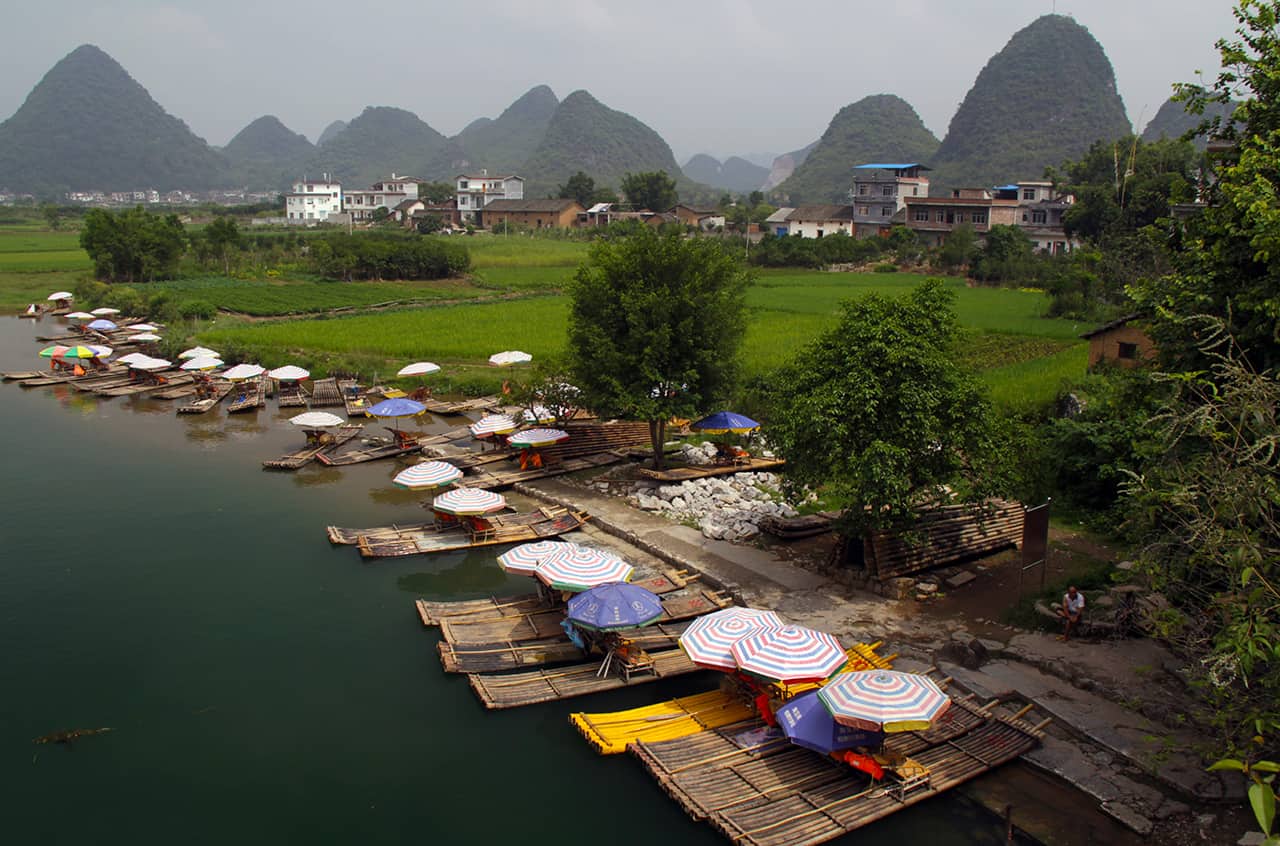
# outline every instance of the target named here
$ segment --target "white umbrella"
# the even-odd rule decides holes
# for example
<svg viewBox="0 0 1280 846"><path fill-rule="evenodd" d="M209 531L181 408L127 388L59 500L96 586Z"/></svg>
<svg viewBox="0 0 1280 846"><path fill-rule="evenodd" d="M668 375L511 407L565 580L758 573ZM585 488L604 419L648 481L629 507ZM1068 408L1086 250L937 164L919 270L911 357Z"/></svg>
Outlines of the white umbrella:
<svg viewBox="0 0 1280 846"><path fill-rule="evenodd" d="M309 411L290 418L289 423L306 428L324 428L342 425L345 421L338 416L325 412Z"/></svg>
<svg viewBox="0 0 1280 846"><path fill-rule="evenodd" d="M423 361L410 364L402 368L398 371L397 376L402 377L416 376L425 375L439 371L441 368L437 365L433 363Z"/></svg>
<svg viewBox="0 0 1280 846"><path fill-rule="evenodd" d="M202 346L198 346L185 350L179 354L179 358L186 359L208 356L217 357L221 354L213 350Z"/></svg>
<svg viewBox="0 0 1280 846"><path fill-rule="evenodd" d="M135 369L147 371L155 371L167 369L173 365L170 361L162 359L150 358L145 360L133 363L129 366Z"/></svg>
<svg viewBox="0 0 1280 846"><path fill-rule="evenodd" d="M77 311L66 315L66 318L80 320L93 320L96 315L87 312Z"/></svg>
<svg viewBox="0 0 1280 846"><path fill-rule="evenodd" d="M110 357L113 352L112 347L101 345L87 345L89 349L94 350L96 358L103 359Z"/></svg>
<svg viewBox="0 0 1280 846"><path fill-rule="evenodd" d="M100 307L92 310L91 314L98 316L111 316L121 313L119 309L108 307Z"/></svg>
<svg viewBox="0 0 1280 846"><path fill-rule="evenodd" d="M58 291L50 294L47 298L48 301L65 300L70 300L74 298L74 296L71 292L63 291Z"/></svg>
<svg viewBox="0 0 1280 846"><path fill-rule="evenodd" d="M134 342L153 342L161 340L161 336L148 332L130 336L127 340Z"/></svg>
<svg viewBox="0 0 1280 846"><path fill-rule="evenodd" d="M120 357L115 361L131 366L136 362L149 360L150 357L140 352L134 352Z"/></svg>
<svg viewBox="0 0 1280 846"><path fill-rule="evenodd" d="M240 364L231 368L224 373L222 377L232 381L239 381L256 377L265 372L264 368L255 364Z"/></svg>
<svg viewBox="0 0 1280 846"><path fill-rule="evenodd" d="M123 327L129 331L142 332L153 332L157 331L159 327L145 322L143 323L130 324L130 325Z"/></svg>
<svg viewBox="0 0 1280 846"><path fill-rule="evenodd" d="M521 351L505 351L489 356L489 364L492 366L508 366L520 363L525 363L531 361L533 357L529 354Z"/></svg>
<svg viewBox="0 0 1280 846"><path fill-rule="evenodd" d="M289 365L268 371L268 374L271 378L279 381L298 381L308 379L310 375L309 371L297 366Z"/></svg>
<svg viewBox="0 0 1280 846"><path fill-rule="evenodd" d="M222 360L212 356L202 356L195 358L189 359L180 365L180 369L188 371L198 371L211 370L223 366L224 362Z"/></svg>

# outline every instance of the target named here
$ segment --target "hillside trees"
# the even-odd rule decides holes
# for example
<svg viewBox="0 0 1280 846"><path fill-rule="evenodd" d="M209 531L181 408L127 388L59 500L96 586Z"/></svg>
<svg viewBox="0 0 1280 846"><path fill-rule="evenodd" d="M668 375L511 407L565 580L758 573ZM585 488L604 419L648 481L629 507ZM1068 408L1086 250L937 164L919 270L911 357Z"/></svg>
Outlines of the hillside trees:
<svg viewBox="0 0 1280 846"><path fill-rule="evenodd" d="M567 352L573 384L583 390L582 404L601 413L648 421L656 467L662 467L666 425L672 417L692 418L730 395L738 374L738 354L746 329L745 292L750 276L737 258L716 239L685 239L677 235L660 235L643 226L629 237L597 241L569 287L571 301Z"/></svg>
<svg viewBox="0 0 1280 846"><path fill-rule="evenodd" d="M620 187L628 202L638 209L647 209L657 212L664 212L675 206L679 200L675 181L666 171L652 171L650 172L627 173L622 180Z"/></svg>
<svg viewBox="0 0 1280 846"><path fill-rule="evenodd" d="M584 172L580 170L568 179L566 183L558 186L557 197L567 199L573 199L585 208L591 207L595 191L595 181Z"/></svg>
<svg viewBox="0 0 1280 846"><path fill-rule="evenodd" d="M164 216L153 214L139 207L117 213L94 208L86 214L79 242L93 261L97 278L111 282L141 282L174 277L187 240L182 223L172 214Z"/></svg>

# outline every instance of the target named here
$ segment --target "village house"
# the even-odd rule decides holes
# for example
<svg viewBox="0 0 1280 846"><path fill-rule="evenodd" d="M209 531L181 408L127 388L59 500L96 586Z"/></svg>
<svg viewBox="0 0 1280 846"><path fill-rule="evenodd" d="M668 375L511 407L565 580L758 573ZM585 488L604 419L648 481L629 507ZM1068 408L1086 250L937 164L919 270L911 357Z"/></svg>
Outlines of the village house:
<svg viewBox="0 0 1280 846"><path fill-rule="evenodd" d="M1037 250L1054 255L1069 252L1079 246L1079 242L1068 237L1063 226L1063 217L1073 204L1075 198L1072 194L1055 191L1052 181L1024 181L995 188L998 198L1016 197L1019 203L1019 215L1016 223L1034 244Z"/></svg>
<svg viewBox="0 0 1280 846"><path fill-rule="evenodd" d="M789 235L789 230L787 220L788 216L795 210L794 207L780 207L767 217L763 223L764 232L780 237L785 237Z"/></svg>
<svg viewBox="0 0 1280 846"><path fill-rule="evenodd" d="M854 233L858 238L887 234L892 222L903 220L900 215L909 199L929 196L929 180L921 173L931 169L918 163L869 163L854 166L852 197L854 213Z"/></svg>
<svg viewBox="0 0 1280 846"><path fill-rule="evenodd" d="M485 226L481 219L483 209L493 200L523 200L524 178L516 175L498 176L489 176L486 169L482 169L479 174L464 174L456 176L456 201L459 213L464 221L470 221L479 226Z"/></svg>
<svg viewBox="0 0 1280 846"><path fill-rule="evenodd" d="M456 198L451 198L441 203L432 203L424 199L403 202L398 210L402 216L398 218L406 228L416 228L420 220L433 216L439 218L442 222L451 227L461 228L462 222L457 207Z"/></svg>
<svg viewBox="0 0 1280 846"><path fill-rule="evenodd" d="M573 228L585 210L577 201L570 199L499 199L488 201L475 217L477 224L491 229L500 224L504 224L532 229L561 228ZM460 207L459 213L466 213Z"/></svg>
<svg viewBox="0 0 1280 846"><path fill-rule="evenodd" d="M970 226L979 239L983 239L993 225L1015 225L1019 215L1019 201L1014 198L998 198L993 190L978 188L953 189L947 197L914 196L906 198L905 224L917 234L922 245L926 247L941 247L951 231L962 225Z"/></svg>
<svg viewBox="0 0 1280 846"><path fill-rule="evenodd" d="M803 205L793 208L786 218L787 231L781 234L780 229L772 229L776 234L797 235L808 238L819 238L839 232L849 235L855 235L855 216L854 207L847 205ZM769 226L775 227L776 223Z"/></svg>
<svg viewBox="0 0 1280 846"><path fill-rule="evenodd" d="M723 214L716 209L698 209L685 204L678 204L671 211L682 224L695 227L705 231L713 230L717 228L724 228L726 220Z"/></svg>
<svg viewBox="0 0 1280 846"><path fill-rule="evenodd" d="M1133 368L1153 359L1156 351L1154 342L1140 325L1142 314L1129 314L1080 336L1089 341L1088 367L1092 368L1103 362L1126 368Z"/></svg>
<svg viewBox="0 0 1280 846"><path fill-rule="evenodd" d="M285 216L288 223L308 225L326 221L332 216L340 214L343 209L343 199L341 183L331 179L326 173L321 180L305 180L293 183L291 192L285 194Z"/></svg>
<svg viewBox="0 0 1280 846"><path fill-rule="evenodd" d="M424 181L415 177L398 176L393 172L390 178L379 181L368 189L347 191L344 198L343 210L350 214L353 221L358 222L372 220L377 210L382 207L390 212L406 200L417 200L418 184Z"/></svg>

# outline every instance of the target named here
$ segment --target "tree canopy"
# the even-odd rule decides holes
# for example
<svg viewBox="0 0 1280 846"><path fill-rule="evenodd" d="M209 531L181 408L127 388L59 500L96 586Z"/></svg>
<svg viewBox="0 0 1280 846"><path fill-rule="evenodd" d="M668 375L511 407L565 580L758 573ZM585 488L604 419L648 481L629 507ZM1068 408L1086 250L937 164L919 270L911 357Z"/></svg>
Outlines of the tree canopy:
<svg viewBox="0 0 1280 846"><path fill-rule="evenodd" d="M771 381L772 401L766 435L788 462L787 485L812 487L847 504L841 529L852 536L870 529L908 524L921 508L951 499L974 501L1001 489L1006 479L997 424L979 384L957 364L953 349L957 328L952 295L940 280L931 279L897 299L875 294L842 304L839 322L806 348Z"/></svg>
<svg viewBox="0 0 1280 846"><path fill-rule="evenodd" d="M678 194L675 180L665 171L650 171L652 172L627 173L621 181L621 191L633 206L657 212L667 211L678 203Z"/></svg>
<svg viewBox="0 0 1280 846"><path fill-rule="evenodd" d="M666 422L673 417L692 417L729 397L738 376L738 354L746 328L745 291L750 277L738 258L715 239L687 239L642 228L627 237L596 242L568 288L571 300L568 337L568 357L574 385L583 391L583 404L602 413L649 421L655 464L661 468Z"/></svg>
<svg viewBox="0 0 1280 846"><path fill-rule="evenodd" d="M175 275L187 241L183 225L174 214L163 216L150 213L139 207L117 213L95 208L86 213L79 243L94 262L96 278L112 282L137 282L168 278Z"/></svg>

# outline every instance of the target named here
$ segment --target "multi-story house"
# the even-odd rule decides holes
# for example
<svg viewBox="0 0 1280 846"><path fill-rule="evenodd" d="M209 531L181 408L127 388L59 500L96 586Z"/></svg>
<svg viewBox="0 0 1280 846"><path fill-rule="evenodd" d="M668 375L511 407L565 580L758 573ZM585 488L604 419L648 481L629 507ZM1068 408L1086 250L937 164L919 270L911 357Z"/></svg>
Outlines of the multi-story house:
<svg viewBox="0 0 1280 846"><path fill-rule="evenodd" d="M950 231L962 225L969 225L981 240L994 225L1016 225L1019 215L1019 200L1011 197L999 197L994 190L977 188L952 189L950 196L942 197L913 196L905 198L905 224L917 233L922 244L927 247L941 247Z"/></svg>
<svg viewBox="0 0 1280 846"><path fill-rule="evenodd" d="M286 206L286 219L289 223L306 225L326 221L330 216L340 214L343 209L343 194L340 182L331 179L326 173L320 181L304 180L293 184L291 192L285 194Z"/></svg>
<svg viewBox="0 0 1280 846"><path fill-rule="evenodd" d="M1077 241L1067 236L1063 224L1063 218L1066 212L1074 204L1074 196L1067 193L1056 192L1051 181L1023 181L995 188L996 195L1004 199L1016 198L1019 205L1019 214L1015 222L1035 245L1037 250L1052 254L1069 252L1079 245Z"/></svg>
<svg viewBox="0 0 1280 846"><path fill-rule="evenodd" d="M377 182L370 189L350 190L344 196L343 209L350 214L353 221L371 221L378 208L385 208L390 212L407 200L416 200L418 195L418 184L424 181L415 177L398 176L393 172L391 177Z"/></svg>
<svg viewBox="0 0 1280 846"><path fill-rule="evenodd" d="M480 225L484 225L477 217L477 212L481 212L488 203L494 200L523 200L524 178L516 175L498 176L489 176L486 170L481 170L479 174L463 174L456 177L456 197L458 211L462 219Z"/></svg>
<svg viewBox="0 0 1280 846"><path fill-rule="evenodd" d="M929 196L929 179L921 174L930 169L918 163L869 163L855 166L851 196L854 212L854 234L858 237L886 234L893 219L904 208L908 199Z"/></svg>

